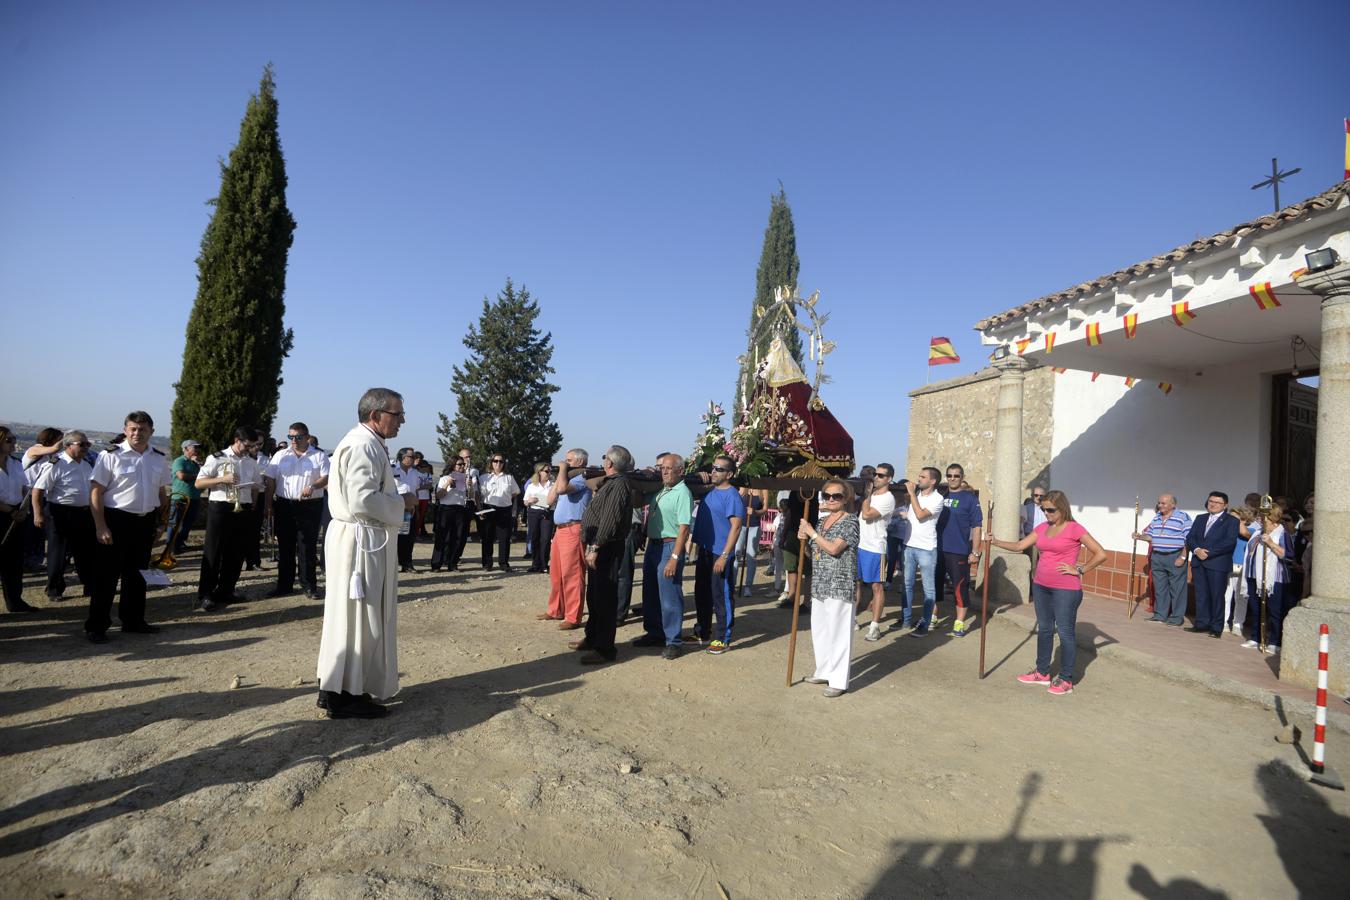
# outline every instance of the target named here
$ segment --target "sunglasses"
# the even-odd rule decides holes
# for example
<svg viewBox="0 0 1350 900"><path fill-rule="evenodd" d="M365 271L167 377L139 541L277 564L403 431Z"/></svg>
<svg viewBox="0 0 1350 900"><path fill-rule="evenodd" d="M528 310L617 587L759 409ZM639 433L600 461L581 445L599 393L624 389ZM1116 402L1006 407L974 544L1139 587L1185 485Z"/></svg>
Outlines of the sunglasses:
<svg viewBox="0 0 1350 900"><path fill-rule="evenodd" d="M721 472L723 473L733 471L728 467L714 465L712 468L712 472Z"/></svg>
<svg viewBox="0 0 1350 900"><path fill-rule="evenodd" d="M1057 507L1053 506L1042 506L1041 509L1043 513L1058 513Z"/></svg>
<svg viewBox="0 0 1350 900"><path fill-rule="evenodd" d="M821 497L826 501L834 501L836 502L843 501L846 495L842 492L822 492Z"/></svg>
<svg viewBox="0 0 1350 900"><path fill-rule="evenodd" d="M964 475L958 474L952 474L950 473L946 475L947 480L960 480Z"/></svg>
<svg viewBox="0 0 1350 900"><path fill-rule="evenodd" d="M309 438L308 434L288 434L287 437L289 441L306 440Z"/></svg>
<svg viewBox="0 0 1350 900"><path fill-rule="evenodd" d="M873 476L876 478L889 478L892 476L888 473L882 472L878 472Z"/></svg>
<svg viewBox="0 0 1350 900"><path fill-rule="evenodd" d="M501 464L505 461L504 460L500 458L495 458L490 461L495 464Z"/></svg>
<svg viewBox="0 0 1350 900"><path fill-rule="evenodd" d="M1044 498L1045 494L1032 494L1032 500L1040 500Z"/></svg>

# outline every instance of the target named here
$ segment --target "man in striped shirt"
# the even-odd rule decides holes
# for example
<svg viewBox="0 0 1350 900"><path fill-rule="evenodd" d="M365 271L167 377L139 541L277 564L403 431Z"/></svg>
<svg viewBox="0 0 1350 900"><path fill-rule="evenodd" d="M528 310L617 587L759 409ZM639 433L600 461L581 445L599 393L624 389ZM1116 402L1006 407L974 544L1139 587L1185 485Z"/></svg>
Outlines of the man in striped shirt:
<svg viewBox="0 0 1350 900"><path fill-rule="evenodd" d="M1192 525L1192 517L1177 508L1174 493L1162 493L1158 498L1155 516L1143 532L1133 534L1134 539L1150 542L1150 562L1155 594L1154 614L1149 620L1175 626L1183 625L1187 602L1187 574L1188 554L1186 540Z"/></svg>

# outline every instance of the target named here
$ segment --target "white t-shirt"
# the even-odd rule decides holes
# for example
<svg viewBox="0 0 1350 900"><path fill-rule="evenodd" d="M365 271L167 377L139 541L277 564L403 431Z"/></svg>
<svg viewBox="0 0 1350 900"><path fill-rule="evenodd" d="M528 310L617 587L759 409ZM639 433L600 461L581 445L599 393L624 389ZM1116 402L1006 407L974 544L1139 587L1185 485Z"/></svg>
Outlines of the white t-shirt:
<svg viewBox="0 0 1350 900"><path fill-rule="evenodd" d="M890 490L886 489L871 495L871 507L873 511L880 514L879 518L867 522L859 515L859 549L879 554L885 554L887 529L895 507L895 499Z"/></svg>
<svg viewBox="0 0 1350 900"><path fill-rule="evenodd" d="M916 491L915 497L918 505L930 513L929 517L920 522L912 505L907 513L907 517L910 524L910 534L907 546L922 550L937 550L937 526L944 499L935 489L925 495Z"/></svg>

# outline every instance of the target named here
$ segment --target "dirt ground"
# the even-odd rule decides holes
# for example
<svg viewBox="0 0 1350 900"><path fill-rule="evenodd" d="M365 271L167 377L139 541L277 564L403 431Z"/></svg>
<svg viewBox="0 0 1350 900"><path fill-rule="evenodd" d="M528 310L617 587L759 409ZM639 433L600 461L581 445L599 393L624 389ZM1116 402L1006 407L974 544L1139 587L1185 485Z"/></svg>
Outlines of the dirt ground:
<svg viewBox="0 0 1350 900"><path fill-rule="evenodd" d="M27 597L43 612L0 619L0 894L6 897L559 898L1152 897L1335 897L1350 885L1350 800L1285 773L1293 751L1271 740L1279 724L1270 712L1145 674L1121 662L1080 655L1081 686L1061 699L1012 680L1033 665L1034 644L1012 623L994 622L988 633L989 678L976 679L979 636L912 639L892 629L876 644L855 640L852 690L833 701L799 679L813 667L809 633L798 643L796 685L784 688L788 618L765 589L740 604L734 649L720 657L694 652L674 661L626 645L642 630L630 617L616 665L584 669L554 624L534 621L547 596L547 576L466 572L403 576L398 630L403 689L389 718L328 721L315 709L313 681L323 605L300 598L252 601L213 615L190 612L197 554L148 605L159 636L111 634L104 648L83 641L81 601L46 604L34 578ZM1327 758L1350 766L1350 743L1336 731ZM260 598L270 584L267 572L249 575L243 589Z"/></svg>

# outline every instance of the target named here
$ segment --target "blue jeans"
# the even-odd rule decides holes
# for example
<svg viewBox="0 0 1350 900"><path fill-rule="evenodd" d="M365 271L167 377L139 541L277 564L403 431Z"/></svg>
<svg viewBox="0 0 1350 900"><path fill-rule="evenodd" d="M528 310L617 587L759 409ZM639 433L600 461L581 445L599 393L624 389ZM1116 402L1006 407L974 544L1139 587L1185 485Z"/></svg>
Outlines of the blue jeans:
<svg viewBox="0 0 1350 900"><path fill-rule="evenodd" d="M664 542L658 538L649 538L644 560L644 576L642 594L644 627L647 634L654 638L662 638L667 645L679 644L684 610L684 600L682 591L683 559L679 561L673 578L666 578L663 573L675 547L675 542Z"/></svg>
<svg viewBox="0 0 1350 900"><path fill-rule="evenodd" d="M904 579L905 589L902 601L902 623L907 626L911 623L914 594L916 566L921 572L924 594L922 613L917 626L926 629L931 622L935 601L937 549L927 550L906 546L904 552Z"/></svg>
<svg viewBox="0 0 1350 900"><path fill-rule="evenodd" d="M887 535L887 563L885 577L885 581L889 584L893 581L896 569L900 568L903 572L903 559L905 546L900 538Z"/></svg>
<svg viewBox="0 0 1350 900"><path fill-rule="evenodd" d="M185 507L181 502L171 503L170 514L165 534L173 533L174 528L178 525L178 515L183 514L183 523L177 535L175 545L171 552L178 554L185 552L187 537L196 521L200 505L200 498L189 499Z"/></svg>
<svg viewBox="0 0 1350 900"><path fill-rule="evenodd" d="M1041 675L1049 675L1055 633L1058 633L1060 645L1060 677L1071 682L1075 682L1076 649L1075 632L1077 611L1082 602L1083 592L1080 588L1076 590L1049 588L1033 582L1032 595L1036 610L1038 631L1036 669Z"/></svg>

